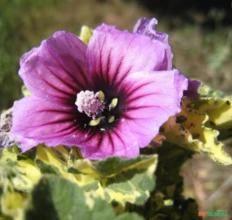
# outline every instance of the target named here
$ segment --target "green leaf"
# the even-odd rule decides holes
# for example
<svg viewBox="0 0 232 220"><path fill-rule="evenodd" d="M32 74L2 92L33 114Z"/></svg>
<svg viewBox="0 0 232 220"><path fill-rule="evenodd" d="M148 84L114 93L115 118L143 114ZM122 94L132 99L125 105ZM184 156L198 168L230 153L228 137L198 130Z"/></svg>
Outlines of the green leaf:
<svg viewBox="0 0 232 220"><path fill-rule="evenodd" d="M85 43L88 44L91 37L93 33L92 29L87 26L85 26L85 25L81 27L80 35L80 39Z"/></svg>
<svg viewBox="0 0 232 220"><path fill-rule="evenodd" d="M54 220L58 219L63 220L69 220L80 219L90 219L90 213L85 201L83 190L73 183L63 178L56 176L51 175L49 176L44 176L39 183L35 188L32 193L32 201L33 207L28 211L26 215L28 220L33 219Z"/></svg>
<svg viewBox="0 0 232 220"><path fill-rule="evenodd" d="M27 204L30 192L40 179L41 175L40 171L34 164L33 160L29 159L18 159L20 154L19 149L15 147L1 149L0 166L0 192L1 190L0 201L1 204L0 209L0 213L10 218L10 217L19 220L23 219L23 215L24 211L23 211Z"/></svg>
<svg viewBox="0 0 232 220"><path fill-rule="evenodd" d="M38 165L43 169L45 167L40 165L38 161L47 166L44 171L48 173L48 167L56 171L57 175L60 175L85 189L85 193L89 205L93 207L95 199L101 198L108 202L116 201L123 206L128 202L139 204L143 204L147 199L155 184L154 174L157 162L157 155L142 156L129 160L117 158L111 158L101 161L91 161L80 157L74 148L69 150L63 147L53 148L47 148L43 146L37 146L36 159Z"/></svg>
<svg viewBox="0 0 232 220"><path fill-rule="evenodd" d="M196 108L198 108L200 112L204 112L205 113L209 116L209 120L212 125L216 128L222 130L224 130L232 128L232 97L224 95L223 93L219 91L215 91L211 89L208 86L204 85L200 88L201 100L197 103L196 104Z"/></svg>
<svg viewBox="0 0 232 220"><path fill-rule="evenodd" d="M143 218L137 214L135 213L124 213L120 215L115 219L118 220L142 220Z"/></svg>
<svg viewBox="0 0 232 220"><path fill-rule="evenodd" d="M112 178L119 175L124 172L127 172L131 170L137 170L138 172L143 170L150 166L152 163L153 165L156 163L154 163L157 159L157 155L153 156L145 156L143 155L133 159L121 159L117 157L110 158L108 159L95 162L94 165L100 176L101 175L103 177Z"/></svg>
<svg viewBox="0 0 232 220"><path fill-rule="evenodd" d="M94 206L91 210L91 220L107 219L118 220L142 220L143 218L137 214L132 212L131 213L125 212L119 215L116 215L111 205L105 201L100 199L97 199Z"/></svg>
<svg viewBox="0 0 232 220"><path fill-rule="evenodd" d="M93 207L89 207L86 202L83 188L82 188L71 182L63 178L57 176L51 175L45 175L38 184L35 188L32 193L32 205L28 210L26 214L26 219L30 220L34 219L53 220L70 220L83 219L87 220L110 219L114 220L121 219L138 219L138 220L142 219L137 215L133 213L127 213L122 215L116 216L113 209L107 202L97 198Z"/></svg>
<svg viewBox="0 0 232 220"><path fill-rule="evenodd" d="M24 195L18 192L14 191L8 192L7 193L5 192L1 197L1 213L4 213L5 216L11 217L17 220L23 220L24 212L24 208L26 207L27 201L27 197Z"/></svg>
<svg viewBox="0 0 232 220"><path fill-rule="evenodd" d="M93 197L93 198L98 197L102 198L109 202L115 201L124 207L127 202L135 204L140 205L144 204L149 197L150 193L155 187L155 181L154 174L158 160L156 155L150 155L148 156L141 156L137 158L129 160L125 160L117 158L110 158L106 160L93 163L95 164L95 168L99 175L99 180L101 184L98 184L98 188L94 190L87 193L90 198Z"/></svg>
<svg viewBox="0 0 232 220"><path fill-rule="evenodd" d="M38 145L36 149L36 154L35 158L36 162L43 172L48 173L55 173L75 183L80 186L85 186L92 183L96 181L96 176L99 175L95 172L91 162L89 160L83 159L80 156L77 149L68 149L62 146L54 148L49 148L42 145Z"/></svg>
<svg viewBox="0 0 232 220"><path fill-rule="evenodd" d="M113 208L105 201L100 199L96 199L94 207L91 210L91 218L92 220L107 219L115 219L115 214Z"/></svg>
<svg viewBox="0 0 232 220"><path fill-rule="evenodd" d="M0 171L1 175L0 180L0 186L1 186L5 189L9 188L10 187L16 190L27 192L31 191L34 186L38 181L40 179L41 175L39 168L36 167L33 161L34 160L28 159L22 160L18 160L19 150L15 147L11 147L13 148L6 148L2 149L1 153L0 164Z"/></svg>
<svg viewBox="0 0 232 220"><path fill-rule="evenodd" d="M209 111L206 106L210 107L209 103L204 105L201 103L205 100L212 100L212 97L216 95L212 93L211 99L206 97L205 95L200 98L200 100L195 101L186 99L186 98L182 100L182 111L176 116L170 118L165 124L162 129L163 134L166 138L168 142L173 143L182 147L193 151L198 152L206 153L206 155L215 161L220 163L224 165L232 165L232 158L224 151L223 147L223 143L217 140L219 133L220 132L211 127L212 123L209 122L212 120L213 111ZM227 121L231 120L228 117L226 120ZM216 106L220 108L220 105Z"/></svg>

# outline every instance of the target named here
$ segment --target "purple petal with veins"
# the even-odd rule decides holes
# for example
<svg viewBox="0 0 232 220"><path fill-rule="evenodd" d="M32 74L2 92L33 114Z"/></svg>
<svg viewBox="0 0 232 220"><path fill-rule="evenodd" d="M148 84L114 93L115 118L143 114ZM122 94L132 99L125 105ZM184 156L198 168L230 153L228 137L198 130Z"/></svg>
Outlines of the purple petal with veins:
<svg viewBox="0 0 232 220"><path fill-rule="evenodd" d="M187 89L188 81L178 70L172 69L172 56L170 47L167 41L167 35L151 29L157 24L156 20L140 20L134 33L119 30L114 27L104 24L100 25L95 29L88 45L86 45L72 33L61 31L57 32L48 39L43 41L40 46L29 51L21 58L19 74L31 92L31 96L15 102L13 109L13 125L11 131L17 141L21 143L21 149L25 151L41 143L52 147L62 144L68 146L78 146L85 157L92 159L100 159L112 156L117 156L131 158L139 155L139 149L147 146L152 139L158 132L161 125L171 116L180 111L180 103L183 93Z"/></svg>
<svg viewBox="0 0 232 220"><path fill-rule="evenodd" d="M140 18L135 25L133 31L137 33L146 35L153 39L166 43L168 43L168 35L165 33L156 31L156 27L158 24L158 23L157 19L153 18L152 19L148 19L143 17L144 18Z"/></svg>
<svg viewBox="0 0 232 220"><path fill-rule="evenodd" d="M171 69L172 67L172 62L173 56L171 48L168 42L168 36L167 34L162 32L158 32L155 27L159 24L158 23L157 19L153 18L150 19L143 17L139 19L135 25L133 30L135 34L136 33L149 37L153 42L157 42L157 41L163 44L163 47L165 47L165 57L166 58L162 59L163 65L164 68L160 69L161 70Z"/></svg>

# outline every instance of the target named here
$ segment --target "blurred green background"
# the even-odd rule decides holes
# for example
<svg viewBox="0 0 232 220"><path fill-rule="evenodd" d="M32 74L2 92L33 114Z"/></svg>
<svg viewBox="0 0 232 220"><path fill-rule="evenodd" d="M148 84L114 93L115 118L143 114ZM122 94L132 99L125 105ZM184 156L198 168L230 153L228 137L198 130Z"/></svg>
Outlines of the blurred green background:
<svg viewBox="0 0 232 220"><path fill-rule="evenodd" d="M80 29L81 25L85 24L92 27L104 22L115 25L121 28L131 29L138 18L142 16L154 16L159 19L159 30L168 32L170 37L169 39L174 51L174 62L175 66L183 71L187 76L200 79L212 86L228 93L232 93L232 25L232 17L231 2L224 0L187 0L189 1L180 0L87 0L0 0L0 110L5 109L11 106L14 100L20 98L21 94L21 87L22 83L17 74L19 58L25 52L34 46L38 46L42 39L46 38L57 30L63 29L74 32L78 34ZM232 179L228 187L221 192L216 199L211 197L230 176L231 168L222 168L210 161L200 158L195 159L182 171L186 178L186 194L196 197L199 203L202 208L213 207L220 209L232 210L232 204L228 198L232 198L232 189Z"/></svg>
<svg viewBox="0 0 232 220"><path fill-rule="evenodd" d="M207 82L214 87L219 88L227 92L231 92L231 71L232 63L230 59L232 51L232 31L230 26L232 18L231 7L227 1L191 0L187 3L183 0L110 0L15 0L0 0L0 85L1 87L0 110L11 106L14 100L20 96L21 81L17 75L18 65L18 61L21 55L32 47L38 45L42 39L46 38L55 31L59 29L63 29L78 33L81 25L86 24L93 27L102 22L106 22L124 28L132 29L133 25L138 17L145 16L155 16L159 19L160 23L159 29L169 33L175 56L175 65L189 76L199 78Z"/></svg>

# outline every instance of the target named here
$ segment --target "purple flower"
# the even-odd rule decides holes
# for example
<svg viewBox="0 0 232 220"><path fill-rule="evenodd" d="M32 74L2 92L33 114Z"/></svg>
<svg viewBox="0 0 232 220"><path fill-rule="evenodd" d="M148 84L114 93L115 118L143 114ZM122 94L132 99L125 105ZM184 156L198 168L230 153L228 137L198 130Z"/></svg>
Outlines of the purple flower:
<svg viewBox="0 0 232 220"><path fill-rule="evenodd" d="M42 42L40 46L31 50L21 58L19 73L27 88L31 91L32 95L15 102L13 109L13 123L12 132L16 140L21 143L23 152L41 143L51 146L61 145L78 146L84 156L93 159L99 159L110 156L133 157L138 156L140 148L145 147L158 132L161 125L171 116L180 111L180 101L187 86L187 79L171 66L172 60L172 54L167 39L167 35L152 30L149 23L157 20L146 20L148 23L142 23L135 28L134 33L129 33L104 24L99 26L95 29L88 45L84 44L78 37L71 33L63 31L56 32L53 36Z"/></svg>
<svg viewBox="0 0 232 220"><path fill-rule="evenodd" d="M198 99L199 97L199 95L198 90L201 85L201 82L198 80L188 80L188 87L186 91L184 91L184 96L186 96L192 99Z"/></svg>

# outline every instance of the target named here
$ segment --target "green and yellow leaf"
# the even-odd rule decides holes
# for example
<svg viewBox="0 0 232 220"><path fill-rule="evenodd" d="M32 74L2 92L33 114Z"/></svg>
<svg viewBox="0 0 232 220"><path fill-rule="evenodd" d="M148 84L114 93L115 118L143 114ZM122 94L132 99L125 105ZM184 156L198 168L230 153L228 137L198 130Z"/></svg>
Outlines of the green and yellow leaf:
<svg viewBox="0 0 232 220"><path fill-rule="evenodd" d="M203 98L200 102L193 102L192 100L184 99L182 103L182 109L181 113L174 117L172 117L167 121L163 127L163 133L166 138L168 142L173 143L196 152L201 152L206 153L209 157L215 161L225 165L232 165L232 158L224 151L223 147L223 143L217 140L219 132L210 126L210 121L213 120L213 116L217 112L207 110L202 103ZM222 114L225 113L221 110ZM216 107L220 108L220 105Z"/></svg>
<svg viewBox="0 0 232 220"><path fill-rule="evenodd" d="M87 26L85 26L85 25L81 27L80 35L79 37L84 43L88 44L91 37L93 33L92 29Z"/></svg>
<svg viewBox="0 0 232 220"><path fill-rule="evenodd" d="M75 157L75 149L69 150L63 147L53 148L47 148L43 146L37 146L36 160L39 165L44 164L54 170L60 175L69 180L75 183L79 186L85 188L86 196L89 205L92 206L95 199L100 198L109 202L116 201L124 206L128 202L139 204L143 204L149 196L150 191L152 191L155 183L154 174L157 163L157 155L143 156L129 160L115 158L111 158L101 161L92 161L78 157L78 152Z"/></svg>
<svg viewBox="0 0 232 220"><path fill-rule="evenodd" d="M197 104L196 102L196 107L202 112L206 113L209 117L209 121L218 129L223 130L232 128L232 97L230 96L225 96L222 92L218 91L213 91L208 87L203 85L200 89L200 94L202 94L201 99Z"/></svg>

